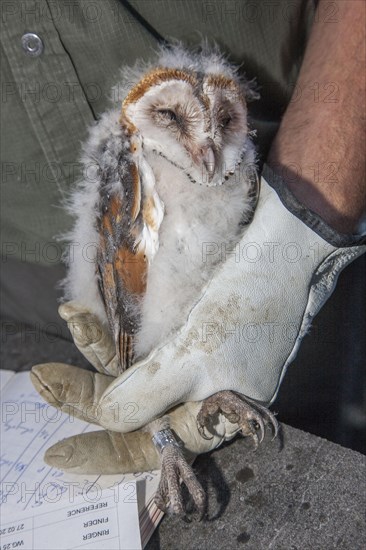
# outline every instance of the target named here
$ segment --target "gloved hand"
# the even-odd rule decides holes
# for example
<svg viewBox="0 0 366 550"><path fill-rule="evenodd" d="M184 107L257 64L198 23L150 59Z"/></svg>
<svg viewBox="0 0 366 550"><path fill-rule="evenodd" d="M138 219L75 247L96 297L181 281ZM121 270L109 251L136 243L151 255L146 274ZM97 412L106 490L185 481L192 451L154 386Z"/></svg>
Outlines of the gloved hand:
<svg viewBox="0 0 366 550"><path fill-rule="evenodd" d="M140 428L180 403L201 400L221 390L232 390L264 403L273 402L288 365L295 357L301 341L316 314L334 290L338 276L342 269L366 250L364 245L350 246L351 238L334 232L317 216L298 203L271 171L266 169L277 192L262 178L262 188L254 219L233 252L226 252L219 243L208 243L202 255L217 254L227 255L222 264L192 309L187 322L175 337L118 377L109 385L100 385L93 402L99 406L100 416L98 423L109 430L127 432ZM113 350L105 345L105 336L84 328L95 326L95 318L88 316L75 322L76 318L66 305L61 307L61 315L68 320L75 342L84 354L99 370L117 374ZM69 372L63 377L43 371L43 386L51 389L54 396L57 387L59 398L64 404L70 401ZM195 412L190 416L188 433L193 435L194 443L185 442L193 452L204 452L214 447L196 447L196 424L192 421L199 407L188 402L182 409L182 425L186 420L187 408ZM215 425L215 430L222 435L221 440L232 437L232 429L225 431L231 423L224 422L224 433ZM131 402L136 412L131 423ZM87 402L84 397L77 395L75 401ZM215 447L221 441L210 441Z"/></svg>
<svg viewBox="0 0 366 550"><path fill-rule="evenodd" d="M99 406L101 396L114 380L118 370L114 344L112 338L96 317L75 303L68 303L60 306L60 314L67 321L76 345L98 372L93 372L61 363L50 363L33 366L31 373L31 379L36 389L48 403L63 411L87 422L103 426L105 421L103 408ZM149 433L139 430L125 434L113 431L103 430L72 436L57 443L47 450L44 459L51 466L70 472L84 474L106 474L129 473L157 469L161 468L161 459ZM178 406L169 412L170 426L179 441L183 454L189 462L193 462L196 455L207 452L219 446L222 442L232 439L240 429L239 425L230 422L221 414L211 419L211 424L208 429L213 438L207 439L203 438L198 431L197 416L201 406L200 402L189 402ZM124 422L130 424L130 430L135 430L140 423L138 405L132 400L122 409L115 407L115 415L123 415Z"/></svg>
<svg viewBox="0 0 366 550"><path fill-rule="evenodd" d="M316 314L334 290L338 276L342 269L366 250L366 246L348 246L356 240L336 233L317 216L299 203L267 167L266 171L277 191L262 176L260 197L253 220L233 252L228 252L218 243L208 243L203 252L203 262L209 254L222 254L224 260L192 309L187 322L173 338L115 379L106 389L98 402L103 414L101 425L110 430L126 432L139 428L180 403L202 400L221 390L232 390L266 404L274 400L287 367L295 357L301 341ZM116 405L123 412L130 402L135 402L138 412L134 425L127 421L125 414L116 414Z"/></svg>

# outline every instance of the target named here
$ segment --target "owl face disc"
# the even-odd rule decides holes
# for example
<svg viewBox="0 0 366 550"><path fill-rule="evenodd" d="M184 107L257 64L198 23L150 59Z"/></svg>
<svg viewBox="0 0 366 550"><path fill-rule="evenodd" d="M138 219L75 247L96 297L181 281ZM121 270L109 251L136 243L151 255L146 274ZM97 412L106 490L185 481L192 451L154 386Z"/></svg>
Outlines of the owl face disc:
<svg viewBox="0 0 366 550"><path fill-rule="evenodd" d="M161 154L170 162L184 171L193 183L210 186L220 185L238 170L248 137L247 116L247 109L244 95L239 82L232 78L212 73L204 74L195 71L161 68L157 68L147 73L125 98L122 109L123 115L144 137L144 147Z"/></svg>

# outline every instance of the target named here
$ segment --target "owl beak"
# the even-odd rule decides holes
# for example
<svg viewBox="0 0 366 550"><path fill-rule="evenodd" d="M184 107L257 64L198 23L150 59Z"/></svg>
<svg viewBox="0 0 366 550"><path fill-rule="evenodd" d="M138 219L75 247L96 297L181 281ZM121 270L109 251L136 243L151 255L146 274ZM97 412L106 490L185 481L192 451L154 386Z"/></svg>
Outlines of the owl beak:
<svg viewBox="0 0 366 550"><path fill-rule="evenodd" d="M201 148L202 161L208 173L208 181L211 182L213 178L215 171L215 157L214 152L212 147L208 146L205 146Z"/></svg>

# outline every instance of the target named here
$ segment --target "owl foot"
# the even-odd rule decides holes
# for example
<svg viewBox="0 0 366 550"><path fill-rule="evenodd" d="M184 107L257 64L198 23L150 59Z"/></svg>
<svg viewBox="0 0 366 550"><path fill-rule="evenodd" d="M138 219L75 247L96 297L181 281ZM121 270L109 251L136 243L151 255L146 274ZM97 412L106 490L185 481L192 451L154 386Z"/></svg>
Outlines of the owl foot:
<svg viewBox="0 0 366 550"><path fill-rule="evenodd" d="M196 477L191 466L189 465L184 457L180 448L177 444L171 444L164 447L161 453L162 463L160 483L155 498L155 503L159 509L165 512L169 509L173 513L185 518L185 512L182 494L182 486L180 481L184 482L195 504L201 520L205 512L206 498L205 492Z"/></svg>
<svg viewBox="0 0 366 550"><path fill-rule="evenodd" d="M242 435L253 437L255 448L263 441L266 427L271 426L273 433L273 439L278 435L279 425L273 413L265 407L257 402L247 397L242 396L230 391L221 391L208 398L204 401L200 410L197 416L197 421L199 433L206 439L211 439L205 434L205 429L211 422L211 418L214 414L219 413L223 414L230 422L239 424Z"/></svg>

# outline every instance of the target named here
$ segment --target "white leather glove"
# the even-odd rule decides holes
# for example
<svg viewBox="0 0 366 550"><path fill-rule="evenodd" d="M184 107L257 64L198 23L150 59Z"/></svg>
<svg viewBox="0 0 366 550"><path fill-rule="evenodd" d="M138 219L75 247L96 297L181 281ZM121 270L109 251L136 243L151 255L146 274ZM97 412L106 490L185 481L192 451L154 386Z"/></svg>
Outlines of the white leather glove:
<svg viewBox="0 0 366 550"><path fill-rule="evenodd" d="M117 360L110 362L115 349L113 340L92 313L70 303L60 307L63 317L67 319L76 344L99 372L93 372L62 363L47 363L34 366L31 372L31 379L36 389L47 402L64 412L90 423L104 426L104 409L98 405L102 394L114 380L114 367L118 369ZM152 440L150 433L140 430L125 434L112 431L103 430L79 434L67 438L55 444L47 450L44 459L51 466L74 473L93 474L108 474L127 473L159 469L161 465L159 453ZM178 406L169 412L170 426L178 439L183 453L188 461L192 462L196 455L211 451L235 436L241 429L238 424L230 422L221 414L212 417L208 428L210 439L203 438L199 433L197 419L202 403L198 402L189 402ZM116 414L122 414L125 422L130 424L130 430L135 430L139 417L139 411L136 403L130 401L125 409L115 409Z"/></svg>
<svg viewBox="0 0 366 550"><path fill-rule="evenodd" d="M316 314L334 290L338 276L342 269L366 250L366 245L348 246L352 242L362 243L364 239L356 239L335 233L319 217L302 206L267 167L266 171L277 191L267 184L264 176L261 181L261 192L254 218L234 251L227 253L220 243L208 243L203 252L203 262L208 254L226 254L226 258L192 309L187 322L174 338L119 376L104 392L99 402L103 412L102 425L107 429L125 432L141 427L179 403L202 400L220 390L232 390L267 404L274 400L287 367L295 357L301 341ZM124 415L116 413L116 405L121 411L130 402L136 403L138 410L138 422L132 426L124 420Z"/></svg>
<svg viewBox="0 0 366 550"><path fill-rule="evenodd" d="M145 471L161 468L161 475L155 499L156 506L165 511L169 502L173 512L180 515L184 513L183 497L179 480L185 483L201 517L205 511L205 493L189 463L193 462L196 455L213 450L223 442L233 438L238 431L253 437L255 444L263 439L266 422L261 410L244 404L240 415L234 414L232 410L223 408L223 414L211 414L210 404L207 403L209 416L206 418L199 402L190 402L179 405L161 418L153 422L144 430L135 430L139 413L138 404L131 402L121 410L118 403L114 414L123 415L124 422L131 424L131 433L122 434L116 431L104 430L78 434L58 442L46 451L44 459L50 466L80 474L112 474ZM105 411L99 404L101 396L113 381L119 367L115 354L115 345L109 332L94 315L80 305L70 302L60 307L60 314L68 323L75 343L95 368L97 372L92 372L62 363L49 363L33 366L31 374L31 379L35 387L47 402L65 412L83 420L103 426ZM276 434L277 424L267 411L274 429ZM202 434L202 427L209 431L209 436ZM256 431L256 424L259 428L259 437ZM197 422L202 417L202 424ZM231 402L224 404L231 406Z"/></svg>

